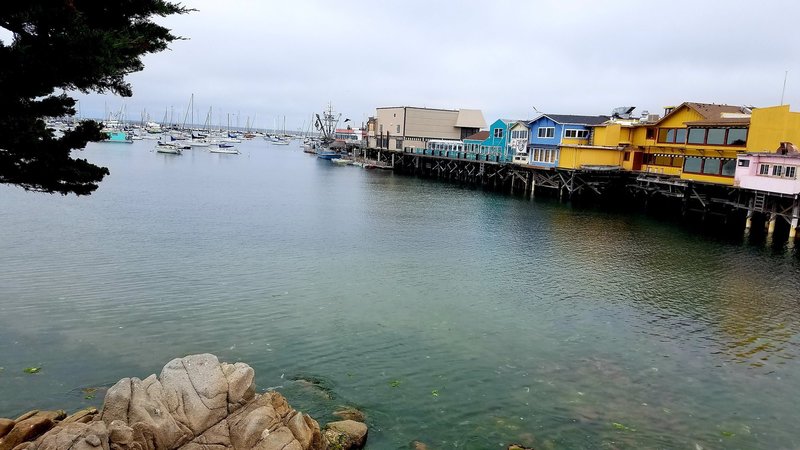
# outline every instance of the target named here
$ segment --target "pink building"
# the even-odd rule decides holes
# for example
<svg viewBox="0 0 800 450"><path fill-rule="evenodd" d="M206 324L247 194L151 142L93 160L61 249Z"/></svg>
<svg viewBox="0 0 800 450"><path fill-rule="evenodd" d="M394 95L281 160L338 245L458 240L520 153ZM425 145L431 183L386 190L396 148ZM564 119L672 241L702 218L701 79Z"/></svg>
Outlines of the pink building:
<svg viewBox="0 0 800 450"><path fill-rule="evenodd" d="M797 147L789 143L782 143L780 147L776 153L754 153L742 154L737 157L734 185L742 188L775 194L792 195L800 194L800 179L797 178L800 171L800 153Z"/></svg>

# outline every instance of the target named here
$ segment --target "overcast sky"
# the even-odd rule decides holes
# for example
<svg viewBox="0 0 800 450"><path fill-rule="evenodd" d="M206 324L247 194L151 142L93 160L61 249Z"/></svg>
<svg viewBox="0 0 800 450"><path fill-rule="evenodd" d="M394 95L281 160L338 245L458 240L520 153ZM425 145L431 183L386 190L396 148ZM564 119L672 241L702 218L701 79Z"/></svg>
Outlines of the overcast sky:
<svg viewBox="0 0 800 450"><path fill-rule="evenodd" d="M196 122L202 123L210 106L214 106L214 123L227 122L227 113L239 114L242 127L249 115L257 127L281 127L284 115L288 130L297 130L328 102L357 123L374 114L375 107L408 105L444 108L481 108L488 123L498 118L530 118L534 107L543 112L570 114L608 114L613 107L627 105L662 114L664 106L689 101L766 106L780 104L785 70L789 71L784 102L800 111L800 36L797 29L800 1L588 1L344 1L187 0L184 4L199 11L159 21L189 40L172 43L170 51L145 57L146 70L129 77L135 92L132 98L93 95L81 98L83 116L102 116L104 109L118 110L124 101L129 119L138 119L144 108L159 122L169 106L183 119L191 93L195 94Z"/></svg>

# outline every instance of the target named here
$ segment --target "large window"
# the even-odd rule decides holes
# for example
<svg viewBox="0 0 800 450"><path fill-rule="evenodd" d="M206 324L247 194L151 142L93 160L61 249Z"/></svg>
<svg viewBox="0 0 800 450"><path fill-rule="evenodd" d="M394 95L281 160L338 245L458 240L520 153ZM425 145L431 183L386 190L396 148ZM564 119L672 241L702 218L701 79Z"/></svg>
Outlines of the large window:
<svg viewBox="0 0 800 450"><path fill-rule="evenodd" d="M759 171L759 175L769 175L769 167L771 167L767 164L760 164Z"/></svg>
<svg viewBox="0 0 800 450"><path fill-rule="evenodd" d="M503 138L503 131L505 131L501 128L495 128L493 134L494 138L501 139Z"/></svg>
<svg viewBox="0 0 800 450"><path fill-rule="evenodd" d="M564 132L564 137L567 138L571 138L584 139L588 137L589 132L588 130L576 129L566 129Z"/></svg>
<svg viewBox="0 0 800 450"><path fill-rule="evenodd" d="M775 165L773 166L772 167L772 175L775 176L779 177L782 176L783 172L783 166L779 165Z"/></svg>
<svg viewBox="0 0 800 450"><path fill-rule="evenodd" d="M555 163L557 149L534 148L532 151L532 162L549 163Z"/></svg>
<svg viewBox="0 0 800 450"><path fill-rule="evenodd" d="M527 139L528 137L528 130L519 130L515 131L511 131L511 138L514 139Z"/></svg>
<svg viewBox="0 0 800 450"><path fill-rule="evenodd" d="M717 128L712 128L707 130L707 134L706 145L723 145L725 141L725 129Z"/></svg>
<svg viewBox="0 0 800 450"><path fill-rule="evenodd" d="M730 177L734 176L736 165L736 159L711 158L691 157L685 157L683 172L709 175L726 176Z"/></svg>
<svg viewBox="0 0 800 450"><path fill-rule="evenodd" d="M786 166L785 169L784 177L792 179L796 179L796 167L794 166Z"/></svg>
<svg viewBox="0 0 800 450"><path fill-rule="evenodd" d="M684 128L679 129L675 128L660 128L658 132L658 143L675 143L682 144L686 142L686 129Z"/></svg>
<svg viewBox="0 0 800 450"><path fill-rule="evenodd" d="M540 127L538 130L538 137L541 138L553 138L554 136L554 132L555 128L553 127Z"/></svg>
<svg viewBox="0 0 800 450"><path fill-rule="evenodd" d="M690 143L704 145L719 145L742 146L746 145L747 135L748 130L744 128L701 128L694 129L689 133L693 133L698 139L690 139Z"/></svg>
<svg viewBox="0 0 800 450"><path fill-rule="evenodd" d="M684 164L684 171L692 173L702 173L702 158L692 157L686 157Z"/></svg>

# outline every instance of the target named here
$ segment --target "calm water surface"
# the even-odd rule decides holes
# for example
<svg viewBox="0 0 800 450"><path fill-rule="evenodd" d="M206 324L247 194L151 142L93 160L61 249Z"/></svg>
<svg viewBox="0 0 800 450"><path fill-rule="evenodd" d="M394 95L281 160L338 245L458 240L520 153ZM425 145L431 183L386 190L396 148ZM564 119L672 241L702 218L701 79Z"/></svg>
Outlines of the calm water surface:
<svg viewBox="0 0 800 450"><path fill-rule="evenodd" d="M276 387L297 407L326 422L337 405L354 405L368 414L370 449L401 449L418 439L433 448L490 449L517 442L541 448L739 448L800 449L797 421L800 416L800 260L796 253L749 242L713 238L641 216L578 209L551 201L531 201L353 167L337 167L300 152L296 146L272 147L262 141L243 143L241 156L217 155L196 149L177 156L152 153L152 142L140 141L132 145L94 144L80 155L110 168L111 176L88 198L51 196L0 185L0 416L13 416L32 408L76 408L101 404L104 390L122 377L155 374L170 358L209 351L228 361L245 361L255 367L260 390ZM29 366L43 367L35 376L21 372ZM315 379L323 390L294 380ZM94 397L81 389L99 387Z"/></svg>

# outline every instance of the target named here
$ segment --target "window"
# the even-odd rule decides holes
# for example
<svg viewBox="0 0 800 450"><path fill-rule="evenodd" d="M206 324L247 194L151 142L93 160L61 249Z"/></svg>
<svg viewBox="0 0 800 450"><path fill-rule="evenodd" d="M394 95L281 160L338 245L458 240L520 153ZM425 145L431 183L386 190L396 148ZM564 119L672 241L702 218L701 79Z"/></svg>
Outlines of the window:
<svg viewBox="0 0 800 450"><path fill-rule="evenodd" d="M707 174L715 175L720 173L721 163L720 159L716 158L707 158L704 162L702 173Z"/></svg>
<svg viewBox="0 0 800 450"><path fill-rule="evenodd" d="M785 169L784 177L792 179L796 179L796 167L794 166L786 166Z"/></svg>
<svg viewBox="0 0 800 450"><path fill-rule="evenodd" d="M511 138L514 139L527 139L528 137L528 131L526 130L519 130L517 131L512 131L511 134Z"/></svg>
<svg viewBox="0 0 800 450"><path fill-rule="evenodd" d="M658 134L658 143L677 143L682 144L686 142L686 138L687 130L684 128L677 129L675 128L660 128Z"/></svg>
<svg viewBox="0 0 800 450"><path fill-rule="evenodd" d="M759 168L759 175L769 175L769 165L767 164L761 164Z"/></svg>
<svg viewBox="0 0 800 450"><path fill-rule="evenodd" d="M630 161L630 153L629 151L625 151L623 157L623 161L627 162Z"/></svg>
<svg viewBox="0 0 800 450"><path fill-rule="evenodd" d="M573 138L584 139L589 136L588 135L588 130L570 129L565 129L564 133L564 137L567 138Z"/></svg>
<svg viewBox="0 0 800 450"><path fill-rule="evenodd" d="M538 129L538 137L541 138L553 138L554 136L554 132L555 128L553 127L542 127Z"/></svg>
<svg viewBox="0 0 800 450"><path fill-rule="evenodd" d="M686 157L684 163L684 172L710 175L733 176L735 172L736 164L736 159L689 157Z"/></svg>
<svg viewBox="0 0 800 450"><path fill-rule="evenodd" d="M653 128L647 128L646 131L646 139L651 140L649 139L654 139L655 135L655 132Z"/></svg>
<svg viewBox="0 0 800 450"><path fill-rule="evenodd" d="M741 159L739 160L738 161L738 166L741 167L749 167L750 160L745 159Z"/></svg>
<svg viewBox="0 0 800 450"><path fill-rule="evenodd" d="M399 135L400 131L400 125L398 125L400 124L396 125L396 133L398 133Z"/></svg>
<svg viewBox="0 0 800 450"><path fill-rule="evenodd" d="M747 129L738 128L728 129L726 144L729 145L743 146L746 145L747 135Z"/></svg>
<svg viewBox="0 0 800 450"><path fill-rule="evenodd" d="M684 164L684 171L694 173L701 173L702 169L702 162L703 162L702 158L692 157L686 157Z"/></svg>
<svg viewBox="0 0 800 450"><path fill-rule="evenodd" d="M705 139L706 129L698 128L694 128L689 130L688 134L688 138L687 142L690 144L705 144Z"/></svg>
<svg viewBox="0 0 800 450"><path fill-rule="evenodd" d="M505 131L501 128L495 128L493 134L494 138L501 139L503 138L503 131Z"/></svg>
<svg viewBox="0 0 800 450"><path fill-rule="evenodd" d="M778 177L782 176L783 172L783 166L777 165L773 166L772 167L772 175L774 176L778 176Z"/></svg>
<svg viewBox="0 0 800 450"><path fill-rule="evenodd" d="M722 164L721 175L726 176L734 176L736 168L736 160L731 159L729 160L725 160Z"/></svg>
<svg viewBox="0 0 800 450"><path fill-rule="evenodd" d="M532 162L549 163L554 163L556 158L556 151L558 150L553 149L534 148L532 151Z"/></svg>
<svg viewBox="0 0 800 450"><path fill-rule="evenodd" d="M712 128L708 130L706 144L709 145L723 145L725 140L725 134L726 130L722 128Z"/></svg>

